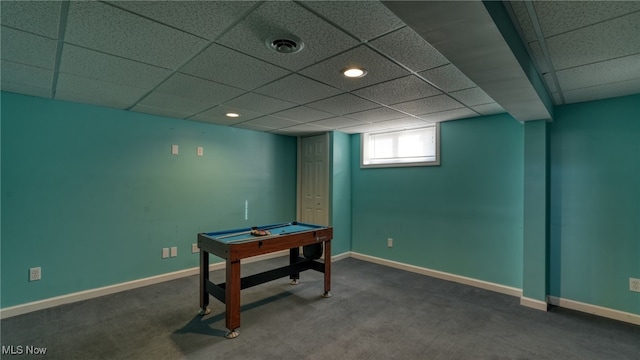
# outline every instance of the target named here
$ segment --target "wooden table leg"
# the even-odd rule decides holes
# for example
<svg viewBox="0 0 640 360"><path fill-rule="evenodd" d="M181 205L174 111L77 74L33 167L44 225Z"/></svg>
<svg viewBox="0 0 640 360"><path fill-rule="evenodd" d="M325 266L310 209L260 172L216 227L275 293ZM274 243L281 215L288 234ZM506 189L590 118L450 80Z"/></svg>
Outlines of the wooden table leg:
<svg viewBox="0 0 640 360"><path fill-rule="evenodd" d="M207 283L209 280L209 253L203 250L200 250L200 308L199 315L205 315L210 313L212 311L208 308L209 302L209 294L207 291Z"/></svg>
<svg viewBox="0 0 640 360"><path fill-rule="evenodd" d="M299 253L299 247L295 247L290 249L290 260L289 264L292 265L298 261ZM299 279L300 277L299 273L294 274L290 275L290 282L292 285L296 285L299 283Z"/></svg>
<svg viewBox="0 0 640 360"><path fill-rule="evenodd" d="M226 320L226 326L229 330L229 333L225 336L228 338L236 338L239 334L237 330L240 326L240 311L241 271L240 260L233 260L227 259L226 264L226 284L225 288Z"/></svg>
<svg viewBox="0 0 640 360"><path fill-rule="evenodd" d="M324 241L324 292L323 297L331 297L331 292L330 294L331 286L331 241Z"/></svg>

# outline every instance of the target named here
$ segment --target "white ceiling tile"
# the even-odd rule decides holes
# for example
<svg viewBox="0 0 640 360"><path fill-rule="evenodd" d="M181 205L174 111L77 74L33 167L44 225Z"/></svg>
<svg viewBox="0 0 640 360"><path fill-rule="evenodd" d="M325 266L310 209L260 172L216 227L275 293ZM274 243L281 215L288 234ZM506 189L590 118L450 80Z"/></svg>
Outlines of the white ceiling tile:
<svg viewBox="0 0 640 360"><path fill-rule="evenodd" d="M104 3L92 2L70 2L65 41L74 44L131 59L167 68L174 69L183 63L205 45L207 41L197 37L125 11Z"/></svg>
<svg viewBox="0 0 640 360"><path fill-rule="evenodd" d="M636 78L640 78L640 54L623 57L568 69L557 72L557 77L561 87L565 91L604 84L624 81Z"/></svg>
<svg viewBox="0 0 640 360"><path fill-rule="evenodd" d="M452 64L448 64L437 68L418 73L436 86L446 92L460 90L477 86Z"/></svg>
<svg viewBox="0 0 640 360"><path fill-rule="evenodd" d="M291 70L298 70L315 62L345 50L356 45L357 41L343 32L329 24L294 2L274 1L267 1L262 4L242 21L219 38L218 42L229 47ZM266 47L266 41L271 37L290 34L298 37L305 44L302 50L293 54L278 53Z"/></svg>
<svg viewBox="0 0 640 360"><path fill-rule="evenodd" d="M223 105L220 105L213 108L197 114L191 117L189 119L225 125L230 125L242 122L262 116L264 115L261 113L248 111L235 107L231 107ZM230 112L237 113L241 116L234 118L230 118L225 115Z"/></svg>
<svg viewBox="0 0 640 360"><path fill-rule="evenodd" d="M461 109L456 109L444 111L436 113L421 115L420 117L426 121L437 122L462 119L467 118L479 117L477 113L467 108L459 108Z"/></svg>
<svg viewBox="0 0 640 360"><path fill-rule="evenodd" d="M379 2L236 1L68 2L68 17L63 12L65 1L0 1L2 21L2 90L43 97L57 94L56 98L222 125L232 125L289 135L316 133L339 127L351 132L388 130L391 126L412 126L416 116L431 121L440 121L506 112L412 30L403 24ZM640 2L532 2L552 60L547 64L525 2L509 2L513 17L520 25L532 57L556 105L640 93L640 36ZM265 42L269 36L290 33L301 38L306 46L298 54L281 54L268 49ZM345 79L339 72L346 64L355 61L369 70L369 75L360 79ZM60 28L66 29L62 48L56 40ZM229 111L240 112L241 118L231 119L223 115ZM286 126L293 123L312 123L288 126L289 131L277 130L273 126ZM56 74L58 70L57 89L51 90ZM362 125L362 121L375 121L377 125Z"/></svg>
<svg viewBox="0 0 640 360"><path fill-rule="evenodd" d="M381 37L371 42L371 45L391 58L415 72L419 72L447 64L449 61L412 29L407 26L401 29Z"/></svg>
<svg viewBox="0 0 640 360"><path fill-rule="evenodd" d="M514 16L516 17L517 21L514 25L519 27L523 35L526 42L531 42L538 39L533 25L525 2L523 1L509 1L504 3L509 5L513 11Z"/></svg>
<svg viewBox="0 0 640 360"><path fill-rule="evenodd" d="M1 21L2 25L26 31L30 33L47 37L51 39L58 39L60 13L62 1L0 1L1 11Z"/></svg>
<svg viewBox="0 0 640 360"><path fill-rule="evenodd" d="M2 50L1 55L2 59L48 69L54 69L57 45L57 41L2 26L0 38L1 37Z"/></svg>
<svg viewBox="0 0 640 360"><path fill-rule="evenodd" d="M640 2L636 1L534 1L532 2L544 36L548 37L592 25L630 13L640 11Z"/></svg>
<svg viewBox="0 0 640 360"><path fill-rule="evenodd" d="M365 124L353 126L343 127L339 128L338 130L345 133L349 134L366 133L386 130L389 127L385 124L377 123L368 123L370 124Z"/></svg>
<svg viewBox="0 0 640 360"><path fill-rule="evenodd" d="M326 127L318 125L314 123L307 123L303 124L299 124L287 127L280 129L289 132L293 131L298 132L305 132L329 131L330 129Z"/></svg>
<svg viewBox="0 0 640 360"><path fill-rule="evenodd" d="M396 110L384 107L373 109L354 113L350 113L347 117L355 119L359 121L368 123L401 118L406 117L407 115Z"/></svg>
<svg viewBox="0 0 640 360"><path fill-rule="evenodd" d="M215 39L220 33L250 10L258 2L254 1L109 1L114 5L128 10L195 35L211 40ZM215 21L211 20L215 17Z"/></svg>
<svg viewBox="0 0 640 360"><path fill-rule="evenodd" d="M3 79L1 82L1 90L6 92L10 92L39 97L46 98L51 98L51 90L44 88L36 87L19 83L14 83L8 82Z"/></svg>
<svg viewBox="0 0 640 360"><path fill-rule="evenodd" d="M543 79L547 88L550 92L557 92L558 90L552 74L550 73L548 73L543 75Z"/></svg>
<svg viewBox="0 0 640 360"><path fill-rule="evenodd" d="M270 114L290 108L295 107L297 104L254 93L247 93L239 97L231 100L225 103L225 106L238 108L243 110L247 110L264 114Z"/></svg>
<svg viewBox="0 0 640 360"><path fill-rule="evenodd" d="M240 123L232 125L234 127L250 130L265 132L268 132L276 129L269 127L262 126L260 125L254 124L247 122L243 122L245 123Z"/></svg>
<svg viewBox="0 0 640 360"><path fill-rule="evenodd" d="M247 55L217 44L212 44L208 48L191 60L180 69L180 72L200 77L206 79L241 88L247 90L251 90L291 73L289 71Z"/></svg>
<svg viewBox="0 0 640 360"><path fill-rule="evenodd" d="M638 94L640 90L640 78L636 78L623 81L582 88L563 92L566 103L574 103L622 96L634 94Z"/></svg>
<svg viewBox="0 0 640 360"><path fill-rule="evenodd" d="M471 109L481 114L482 115L489 115L498 114L506 112L499 104L495 103L490 103L488 104L484 104L475 106L471 106Z"/></svg>
<svg viewBox="0 0 640 360"><path fill-rule="evenodd" d="M109 82L147 89L151 89L158 85L171 74L170 70L114 56L67 44L63 48L60 65L60 72L68 73Z"/></svg>
<svg viewBox="0 0 640 360"><path fill-rule="evenodd" d="M379 105L351 94L348 93L321 100L307 105L309 107L332 113L336 115L343 115L353 113L378 107Z"/></svg>
<svg viewBox="0 0 640 360"><path fill-rule="evenodd" d="M382 104L393 104L441 94L440 91L416 76L408 76L381 83L353 91L354 94Z"/></svg>
<svg viewBox="0 0 640 360"><path fill-rule="evenodd" d="M278 129L296 125L301 123L294 121L276 117L272 116L265 116L256 119L247 121L246 124L254 126L259 126L266 127L274 129Z"/></svg>
<svg viewBox="0 0 640 360"><path fill-rule="evenodd" d="M542 50L541 45L539 41L534 41L529 43L529 47L531 51L532 62L533 60L537 66L540 73L545 74L551 72L553 68L548 62Z"/></svg>
<svg viewBox="0 0 640 360"><path fill-rule="evenodd" d="M343 91L297 74L292 74L255 90L255 92L265 95L269 95L274 97L299 104L303 104L342 93Z"/></svg>
<svg viewBox="0 0 640 360"><path fill-rule="evenodd" d="M408 71L399 66L380 55L366 46L363 45L326 60L300 71L302 74L344 90L349 91L408 75ZM364 68L368 72L365 76L358 78L347 78L340 71L344 69L353 66Z"/></svg>
<svg viewBox="0 0 640 360"><path fill-rule="evenodd" d="M393 108L412 114L417 115L426 114L465 107L463 105L454 99L446 95L439 95L431 97L412 101L393 105Z"/></svg>
<svg viewBox="0 0 640 360"><path fill-rule="evenodd" d="M363 125L364 123L351 118L343 117L332 117L334 118L325 119L313 122L313 124L329 128L337 128L348 127L352 126Z"/></svg>
<svg viewBox="0 0 640 360"><path fill-rule="evenodd" d="M421 127L426 126L432 124L429 122L421 119L410 117L405 117L405 118L389 120L384 121L375 123L377 125L383 127L387 129L405 129Z"/></svg>
<svg viewBox="0 0 640 360"><path fill-rule="evenodd" d="M379 2L375 1L346 1L342 2L332 1L303 1L302 5L308 7L333 23L339 26L362 41L366 41L403 26L405 24L397 18L389 9Z"/></svg>
<svg viewBox="0 0 640 360"><path fill-rule="evenodd" d="M186 118L204 111L213 106L210 102L204 102L185 97L158 91L154 91L146 96L140 101L136 105L133 109L136 110L142 107L158 109L157 111L169 112L173 113L180 114L180 118Z"/></svg>
<svg viewBox="0 0 640 360"><path fill-rule="evenodd" d="M60 73L58 78L55 98L61 100L92 104L111 107L121 109L125 109L131 106L140 98L145 94L146 90L119 84L116 84L64 73Z"/></svg>
<svg viewBox="0 0 640 360"><path fill-rule="evenodd" d="M141 104L136 104L133 108L129 109L132 111L161 116L175 118L180 119L184 119L190 116L191 114L190 112L186 113L185 112L181 112L172 107L158 108Z"/></svg>
<svg viewBox="0 0 640 360"><path fill-rule="evenodd" d="M493 99L486 94L483 90L478 87L466 89L448 93L451 95L451 96L463 104L467 106L472 106L484 104L493 103Z"/></svg>
<svg viewBox="0 0 640 360"><path fill-rule="evenodd" d="M320 133L331 131L331 129L324 127L315 125L310 123L300 124L284 128L278 129L271 132L286 135L300 136L309 134Z"/></svg>
<svg viewBox="0 0 640 360"><path fill-rule="evenodd" d="M594 63L605 60L640 53L640 11L631 14L566 33L546 39L551 58L556 70L561 70L577 66Z"/></svg>
<svg viewBox="0 0 640 360"><path fill-rule="evenodd" d="M212 106L217 105L242 94L244 90L232 87L222 84L183 74L176 73L155 89L154 93L159 92L200 102Z"/></svg>
<svg viewBox="0 0 640 360"><path fill-rule="evenodd" d="M2 60L1 65L1 78L3 83L21 85L29 87L41 89L50 93L53 80L53 70L45 69L8 61ZM1 89L5 90L4 85Z"/></svg>
<svg viewBox="0 0 640 360"><path fill-rule="evenodd" d="M333 114L319 110L303 106L293 108L272 114L274 116L305 123L308 122L329 118L334 116Z"/></svg>

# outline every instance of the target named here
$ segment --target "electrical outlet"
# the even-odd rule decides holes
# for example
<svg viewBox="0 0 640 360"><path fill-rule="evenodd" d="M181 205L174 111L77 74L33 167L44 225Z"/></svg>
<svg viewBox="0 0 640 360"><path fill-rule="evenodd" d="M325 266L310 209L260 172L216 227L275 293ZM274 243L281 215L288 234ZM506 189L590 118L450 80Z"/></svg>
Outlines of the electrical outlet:
<svg viewBox="0 0 640 360"><path fill-rule="evenodd" d="M29 269L29 281L36 281L41 279L41 267L35 267Z"/></svg>
<svg viewBox="0 0 640 360"><path fill-rule="evenodd" d="M629 278L629 285L630 291L636 292L640 292L640 279L634 278Z"/></svg>
<svg viewBox="0 0 640 360"><path fill-rule="evenodd" d="M171 257L176 257L178 253L177 247L171 247L170 250Z"/></svg>
<svg viewBox="0 0 640 360"><path fill-rule="evenodd" d="M169 257L169 248L163 248L162 251L162 258L164 259Z"/></svg>
<svg viewBox="0 0 640 360"><path fill-rule="evenodd" d="M198 243L193 243L192 246L192 253L199 253L199 248L197 244Z"/></svg>
<svg viewBox="0 0 640 360"><path fill-rule="evenodd" d="M391 247L389 248L393 247L393 238L389 238L388 237L387 242L388 247Z"/></svg>

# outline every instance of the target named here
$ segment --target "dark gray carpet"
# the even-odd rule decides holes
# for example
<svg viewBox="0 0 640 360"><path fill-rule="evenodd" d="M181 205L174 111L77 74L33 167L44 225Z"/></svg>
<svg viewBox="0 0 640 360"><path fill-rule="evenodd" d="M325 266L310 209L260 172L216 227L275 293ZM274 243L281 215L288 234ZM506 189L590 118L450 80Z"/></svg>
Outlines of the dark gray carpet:
<svg viewBox="0 0 640 360"><path fill-rule="evenodd" d="M349 258L333 263L332 298L322 298L322 274L312 271L301 273L301 285L291 286L285 278L242 291L242 324L239 337L231 340L225 338L223 305L211 298L212 313L204 317L198 316L198 276L193 276L90 300L56 307L3 320L0 325L2 345L47 347L46 355L32 358L63 359L391 359L597 359L607 360L640 359L640 326L633 325L555 307L547 313L520 306L518 298L394 269ZM243 265L243 276L286 264L287 257ZM214 271L211 278L218 283L223 277L223 271Z"/></svg>

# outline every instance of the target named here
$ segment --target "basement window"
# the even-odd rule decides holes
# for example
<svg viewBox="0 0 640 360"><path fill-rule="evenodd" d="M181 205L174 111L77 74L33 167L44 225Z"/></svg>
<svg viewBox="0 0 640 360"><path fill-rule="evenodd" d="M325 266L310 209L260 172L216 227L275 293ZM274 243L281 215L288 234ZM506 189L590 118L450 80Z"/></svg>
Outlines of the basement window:
<svg viewBox="0 0 640 360"><path fill-rule="evenodd" d="M361 168L398 167L423 166L429 166L440 165L439 156L439 133L440 131L439 122L431 126L416 129L371 133L365 133L361 135Z"/></svg>

